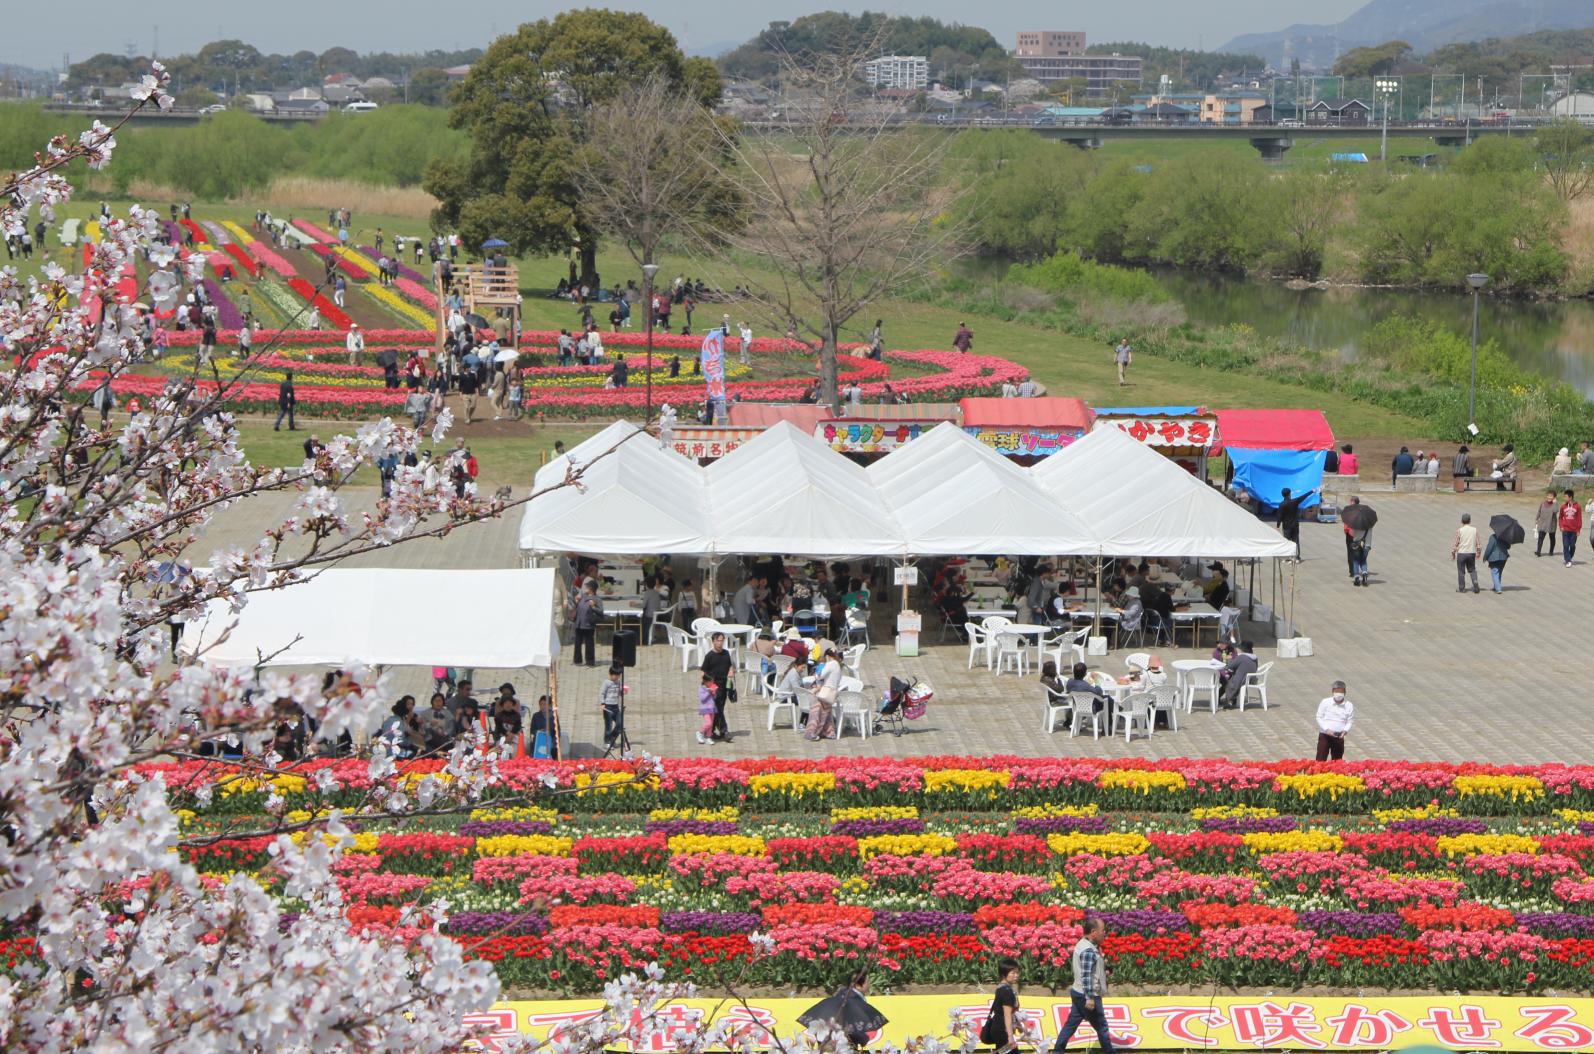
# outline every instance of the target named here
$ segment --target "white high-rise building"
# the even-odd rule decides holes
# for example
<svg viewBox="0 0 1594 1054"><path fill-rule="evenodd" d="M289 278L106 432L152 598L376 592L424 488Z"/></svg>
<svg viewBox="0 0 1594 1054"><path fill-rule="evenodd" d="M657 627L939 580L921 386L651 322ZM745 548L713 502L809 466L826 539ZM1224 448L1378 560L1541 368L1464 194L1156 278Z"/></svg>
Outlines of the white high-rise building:
<svg viewBox="0 0 1594 1054"><path fill-rule="evenodd" d="M866 80L874 87L922 90L928 88L928 61L926 56L883 56L866 62L864 66Z"/></svg>

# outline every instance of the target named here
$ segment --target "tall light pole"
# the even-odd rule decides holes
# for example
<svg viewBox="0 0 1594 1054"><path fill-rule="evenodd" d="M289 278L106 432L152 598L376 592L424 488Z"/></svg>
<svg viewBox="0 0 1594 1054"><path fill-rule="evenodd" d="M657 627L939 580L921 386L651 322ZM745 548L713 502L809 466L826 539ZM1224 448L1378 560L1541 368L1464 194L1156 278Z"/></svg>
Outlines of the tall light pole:
<svg viewBox="0 0 1594 1054"><path fill-rule="evenodd" d="M652 303L653 295L653 282L660 265L652 263L644 263L641 268L644 276L644 285L643 298L646 321L645 404L644 427L651 419L652 397L651 389L654 315Z"/></svg>
<svg viewBox="0 0 1594 1054"><path fill-rule="evenodd" d="M1381 164L1387 164L1387 138L1390 98L1400 89L1400 83L1394 79L1386 78L1378 78L1375 83L1376 90L1383 96L1383 115L1380 156Z"/></svg>
<svg viewBox="0 0 1594 1054"><path fill-rule="evenodd" d="M1471 287L1473 298L1471 376L1469 390L1469 427L1475 425L1475 408L1478 340L1479 336L1479 299L1481 290L1488 281L1490 276L1480 273L1472 273L1466 276L1467 283Z"/></svg>

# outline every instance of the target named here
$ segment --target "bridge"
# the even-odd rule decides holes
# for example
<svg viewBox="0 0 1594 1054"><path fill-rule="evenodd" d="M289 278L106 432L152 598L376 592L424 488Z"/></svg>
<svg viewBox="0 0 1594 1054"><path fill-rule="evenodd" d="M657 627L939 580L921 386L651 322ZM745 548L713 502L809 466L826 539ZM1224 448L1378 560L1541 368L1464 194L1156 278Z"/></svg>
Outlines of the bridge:
<svg viewBox="0 0 1594 1054"><path fill-rule="evenodd" d="M107 124L114 124L126 116L131 103L127 100L115 100L100 104L50 103L43 108L46 113L77 116L88 118L98 118ZM127 122L131 125L164 126L194 125L209 115L196 108L173 107L169 110L161 110L151 105L142 108L133 114ZM313 112L271 112L241 111L270 123L296 124L316 121L327 115Z"/></svg>
<svg viewBox="0 0 1594 1054"><path fill-rule="evenodd" d="M1234 125L1207 123L1167 123L1117 124L1098 121L1068 121L1009 117L951 118L944 115L894 115L885 122L888 127L929 127L960 130L1021 130L1086 149L1100 148L1107 139L1157 139L1246 140L1267 160L1280 160L1298 139L1365 139L1381 135L1384 127L1378 123L1285 122L1266 124ZM1483 135L1531 135L1538 122L1517 120L1508 122L1466 123L1390 122L1387 132L1390 139L1428 138L1441 147L1462 147ZM793 125L777 120L744 122L744 130L754 133L780 133ZM880 127L879 122L857 122L850 126L871 131Z"/></svg>

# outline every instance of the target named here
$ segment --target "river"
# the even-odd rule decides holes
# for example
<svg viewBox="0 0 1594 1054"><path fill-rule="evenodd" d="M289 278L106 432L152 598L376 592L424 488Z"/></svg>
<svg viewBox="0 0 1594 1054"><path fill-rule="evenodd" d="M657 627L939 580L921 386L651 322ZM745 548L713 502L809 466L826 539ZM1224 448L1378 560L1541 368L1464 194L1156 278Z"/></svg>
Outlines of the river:
<svg viewBox="0 0 1594 1054"><path fill-rule="evenodd" d="M1440 321L1465 336L1470 334L1471 300L1464 294L1364 288L1292 289L1282 284L1249 280L1241 277L1164 270L1153 272L1173 296L1183 303L1192 322L1210 327L1244 322L1262 334L1320 350L1337 350L1347 359L1354 358L1361 335L1387 315L1401 313ZM1594 398L1594 301L1533 302L1483 296L1480 306L1480 340L1494 339L1517 363L1542 375L1564 381Z"/></svg>

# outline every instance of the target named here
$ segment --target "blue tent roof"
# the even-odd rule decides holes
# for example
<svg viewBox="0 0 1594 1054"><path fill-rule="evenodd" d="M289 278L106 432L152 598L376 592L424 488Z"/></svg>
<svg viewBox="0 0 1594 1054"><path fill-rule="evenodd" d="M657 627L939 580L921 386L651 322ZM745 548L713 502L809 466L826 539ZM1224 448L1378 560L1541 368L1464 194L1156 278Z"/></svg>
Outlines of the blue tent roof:
<svg viewBox="0 0 1594 1054"><path fill-rule="evenodd" d="M1193 406L1151 406L1145 407L1105 408L1101 407L1094 408L1095 413L1099 416L1185 416L1206 413L1205 407Z"/></svg>

